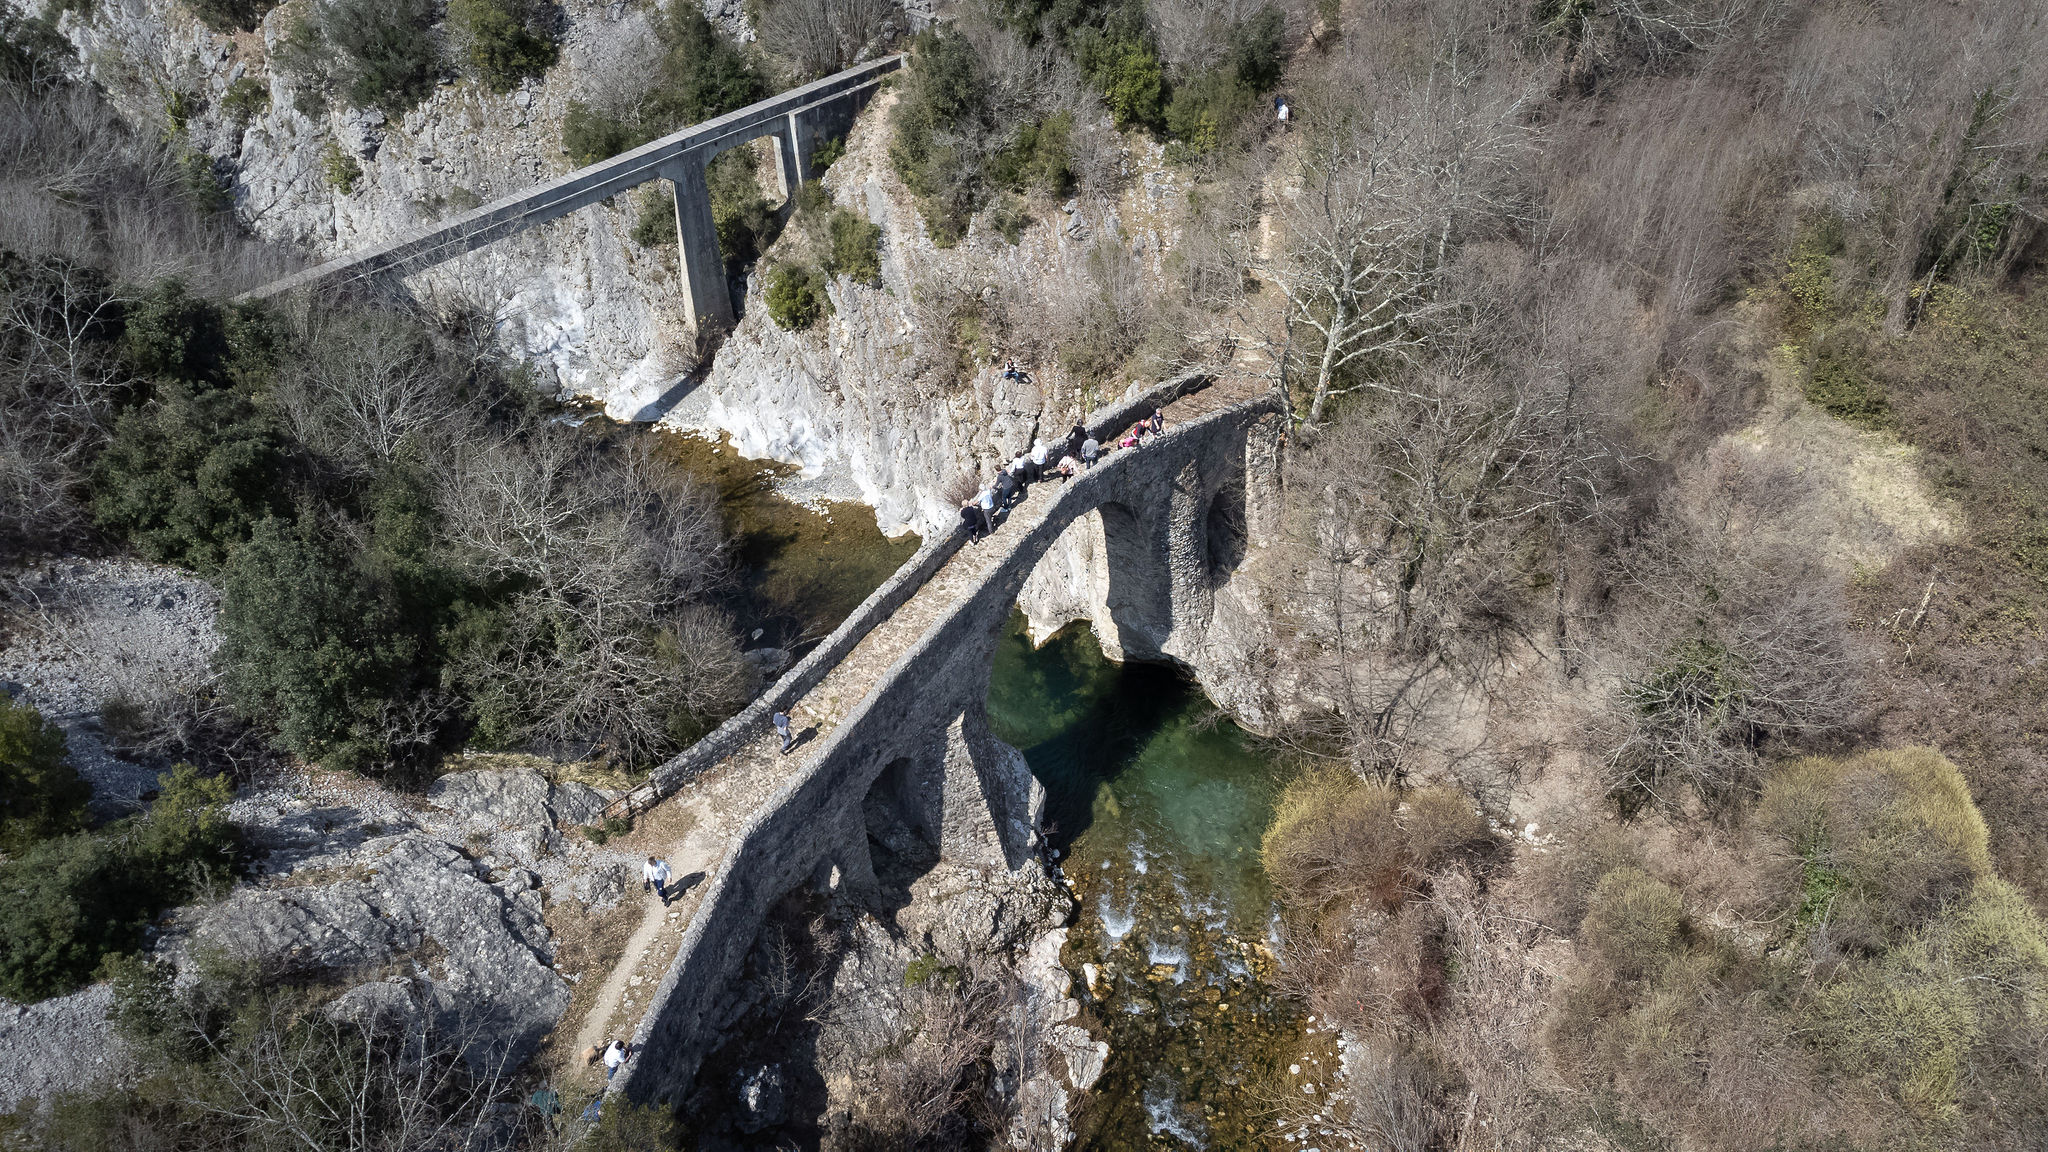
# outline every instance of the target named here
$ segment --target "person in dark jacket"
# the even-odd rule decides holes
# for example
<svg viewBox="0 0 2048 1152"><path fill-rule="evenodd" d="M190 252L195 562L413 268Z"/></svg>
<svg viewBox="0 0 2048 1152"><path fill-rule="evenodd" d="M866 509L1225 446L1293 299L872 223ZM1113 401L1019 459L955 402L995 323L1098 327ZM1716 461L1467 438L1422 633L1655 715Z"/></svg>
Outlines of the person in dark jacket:
<svg viewBox="0 0 2048 1152"><path fill-rule="evenodd" d="M1083 444L1088 438L1088 433L1083 424L1077 421L1070 432L1065 445L1064 455L1079 458Z"/></svg>

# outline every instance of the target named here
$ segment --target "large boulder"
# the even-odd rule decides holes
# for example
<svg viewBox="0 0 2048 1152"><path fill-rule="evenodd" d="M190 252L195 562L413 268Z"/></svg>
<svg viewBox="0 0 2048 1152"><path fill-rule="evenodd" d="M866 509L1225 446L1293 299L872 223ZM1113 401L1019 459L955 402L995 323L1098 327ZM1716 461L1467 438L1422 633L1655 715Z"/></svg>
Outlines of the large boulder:
<svg viewBox="0 0 2048 1152"><path fill-rule="evenodd" d="M599 819L608 799L601 791L579 782L551 783L538 770L513 770L476 770L451 773L436 780L427 793L428 803L448 814L447 824L464 831L492 831L502 828L590 824Z"/></svg>

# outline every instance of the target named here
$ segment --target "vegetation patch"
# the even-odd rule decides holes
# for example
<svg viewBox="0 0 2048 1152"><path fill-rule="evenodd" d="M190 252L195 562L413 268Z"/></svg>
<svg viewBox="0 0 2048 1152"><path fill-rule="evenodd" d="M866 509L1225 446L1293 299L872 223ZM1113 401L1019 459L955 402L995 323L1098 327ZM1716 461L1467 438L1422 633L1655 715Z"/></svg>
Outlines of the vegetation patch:
<svg viewBox="0 0 2048 1152"><path fill-rule="evenodd" d="M785 264L769 272L765 300L771 318L781 329L804 332L830 311L830 305L824 277L812 268L799 264Z"/></svg>

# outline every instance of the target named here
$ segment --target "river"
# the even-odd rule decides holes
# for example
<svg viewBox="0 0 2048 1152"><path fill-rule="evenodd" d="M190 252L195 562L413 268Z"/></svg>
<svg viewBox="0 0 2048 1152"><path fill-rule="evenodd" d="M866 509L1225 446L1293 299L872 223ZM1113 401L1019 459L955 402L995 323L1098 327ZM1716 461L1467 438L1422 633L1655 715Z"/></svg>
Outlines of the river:
<svg viewBox="0 0 2048 1152"><path fill-rule="evenodd" d="M1092 1029L1112 1045L1105 1073L1078 1119L1079 1149L1285 1149L1271 1117L1282 1094L1296 1087L1288 1067L1311 1047L1299 1006L1274 990L1271 946L1277 908L1260 864L1259 843L1280 785L1276 766L1181 673L1164 665L1107 661L1086 624L1072 625L1033 650L1019 615L1014 616L994 662L987 706L996 735L1021 750L1047 793L1047 827L1081 908L1063 954Z"/></svg>
<svg viewBox="0 0 2048 1152"><path fill-rule="evenodd" d="M715 488L731 539L734 579L725 599L748 648L779 647L798 655L830 632L917 550L920 540L914 533L888 538L877 529L873 509L858 503L826 503L814 509L790 500L779 491L777 481L795 471L794 466L739 456L727 442L664 433L663 443L691 474Z"/></svg>

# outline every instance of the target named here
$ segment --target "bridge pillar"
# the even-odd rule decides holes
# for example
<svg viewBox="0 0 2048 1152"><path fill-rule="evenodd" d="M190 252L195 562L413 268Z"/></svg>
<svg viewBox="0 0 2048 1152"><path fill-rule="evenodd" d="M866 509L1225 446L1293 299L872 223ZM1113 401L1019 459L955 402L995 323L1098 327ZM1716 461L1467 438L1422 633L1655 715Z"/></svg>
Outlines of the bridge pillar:
<svg viewBox="0 0 2048 1152"><path fill-rule="evenodd" d="M793 196L795 188L817 176L814 157L818 149L831 139L844 140L851 130L858 113L875 90L869 88L840 94L788 113L786 135L790 143L787 153L789 159L787 179L795 182L786 188Z"/></svg>
<svg viewBox="0 0 2048 1152"><path fill-rule="evenodd" d="M731 328L735 319L722 255L719 249L705 171L707 156L691 151L660 171L672 184L677 219L681 273L688 319L700 335Z"/></svg>

